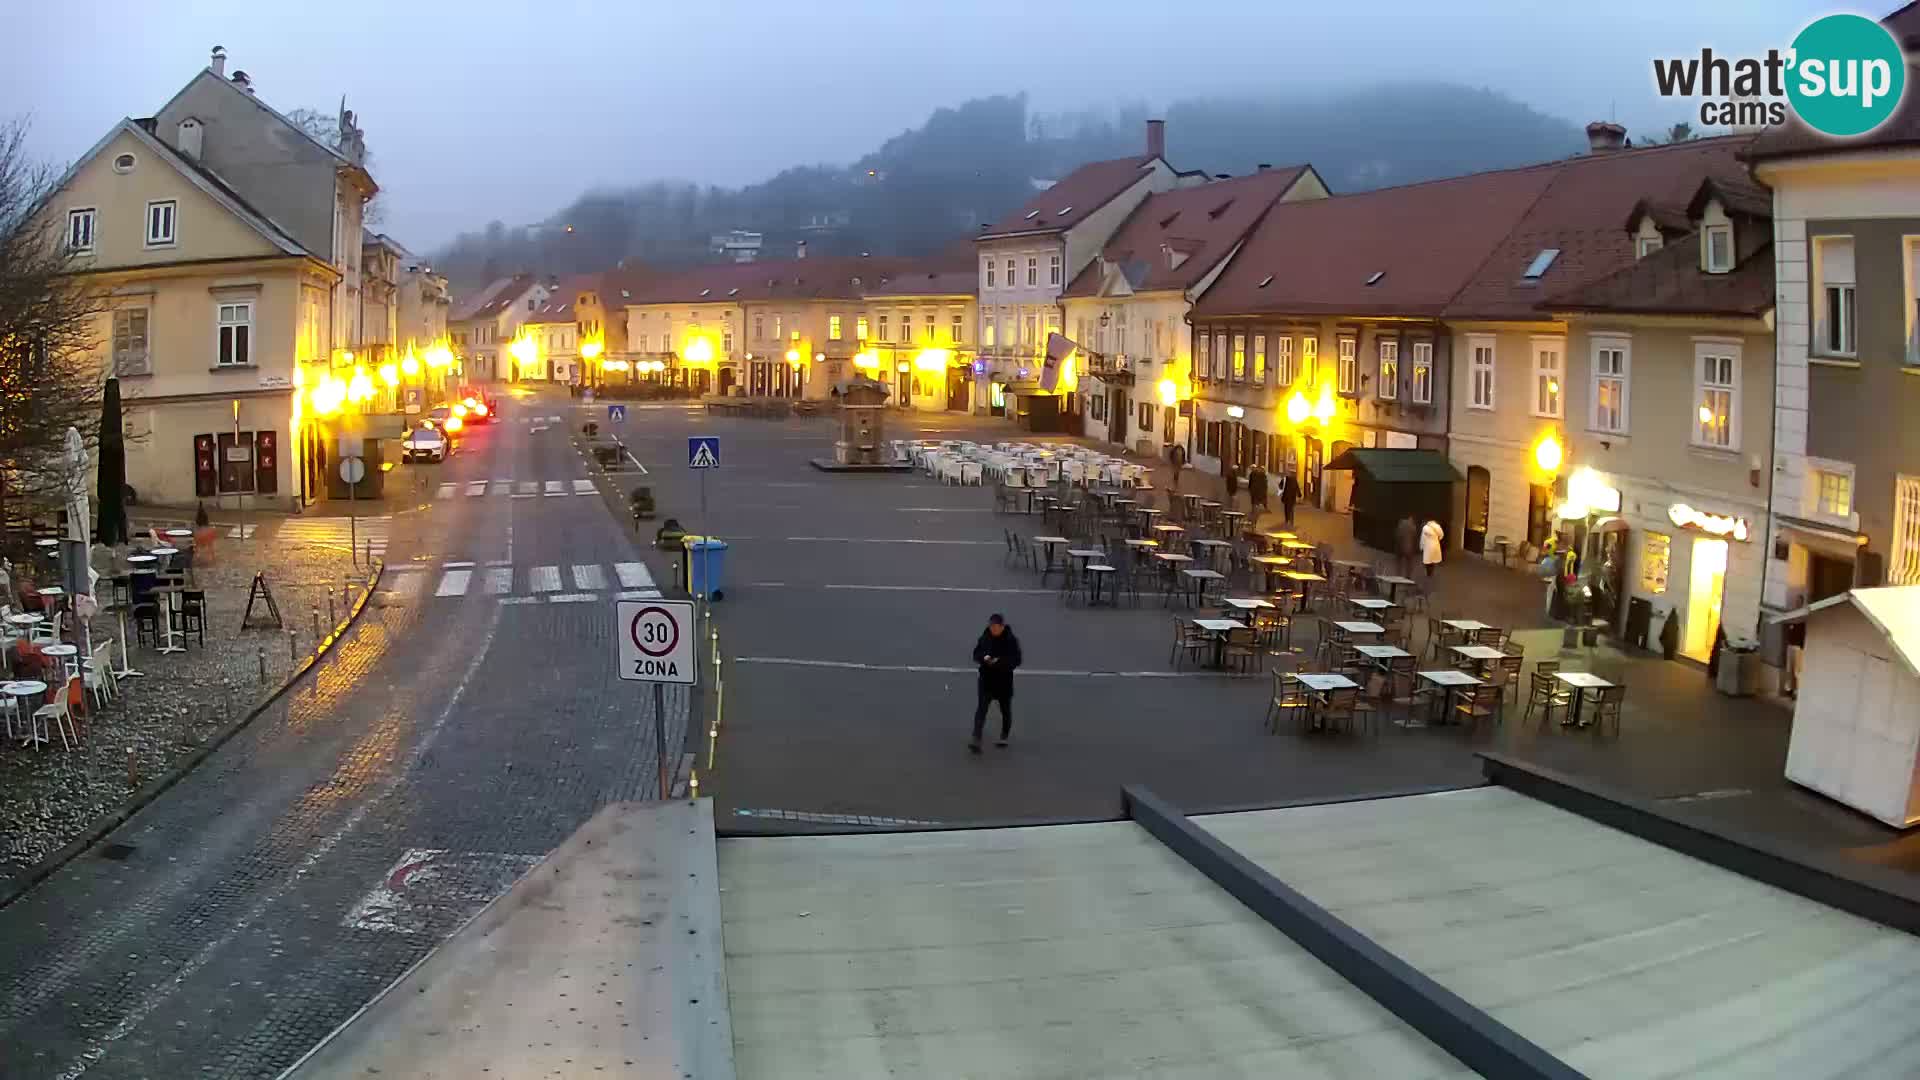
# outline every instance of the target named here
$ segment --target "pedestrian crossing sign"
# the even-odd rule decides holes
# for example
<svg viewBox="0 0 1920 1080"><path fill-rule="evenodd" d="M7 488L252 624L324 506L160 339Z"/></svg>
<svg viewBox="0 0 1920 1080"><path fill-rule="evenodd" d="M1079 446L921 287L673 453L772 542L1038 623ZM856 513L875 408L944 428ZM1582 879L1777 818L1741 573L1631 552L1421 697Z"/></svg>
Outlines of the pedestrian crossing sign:
<svg viewBox="0 0 1920 1080"><path fill-rule="evenodd" d="M607 405L609 422L616 423L621 423L625 421L627 417L627 407L623 404L611 404Z"/></svg>
<svg viewBox="0 0 1920 1080"><path fill-rule="evenodd" d="M688 438L689 467L695 469L708 469L720 467L720 441L718 436L696 436Z"/></svg>

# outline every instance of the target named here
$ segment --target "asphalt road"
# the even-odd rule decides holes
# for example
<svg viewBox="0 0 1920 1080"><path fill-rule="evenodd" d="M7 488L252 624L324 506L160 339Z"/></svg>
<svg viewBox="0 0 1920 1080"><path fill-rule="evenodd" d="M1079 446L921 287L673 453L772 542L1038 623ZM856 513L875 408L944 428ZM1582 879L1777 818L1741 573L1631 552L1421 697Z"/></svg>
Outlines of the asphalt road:
<svg viewBox="0 0 1920 1080"><path fill-rule="evenodd" d="M83 856L0 913L0 1077L269 1077L297 1058L608 801L655 796L652 725L634 688L612 673L611 599L650 584L629 533L594 492L568 434L578 418L566 397L504 397L501 423L471 431L448 463L399 468L394 484L418 500L369 523L390 566L375 600L332 658L195 771ZM678 763L687 698L674 696L669 760ZM287 528L347 533L346 521L308 515ZM272 543L270 528L250 542Z"/></svg>

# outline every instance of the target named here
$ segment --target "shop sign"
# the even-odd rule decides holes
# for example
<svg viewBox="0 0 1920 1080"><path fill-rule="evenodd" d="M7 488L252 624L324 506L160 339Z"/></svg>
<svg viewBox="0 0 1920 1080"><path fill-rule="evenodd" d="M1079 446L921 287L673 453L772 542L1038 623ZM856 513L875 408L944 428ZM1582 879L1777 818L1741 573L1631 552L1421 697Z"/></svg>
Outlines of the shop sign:
<svg viewBox="0 0 1920 1080"><path fill-rule="evenodd" d="M1573 471L1568 478L1567 502L1572 506L1584 508L1589 513L1619 514L1621 503L1621 496L1619 491L1605 483L1595 471L1585 466ZM1587 514L1561 515L1579 517Z"/></svg>
<svg viewBox="0 0 1920 1080"><path fill-rule="evenodd" d="M1746 519L1730 516L1716 515L1697 510L1685 504L1674 504L1668 508L1668 517L1676 526L1720 537L1727 537L1742 542L1749 541L1749 525Z"/></svg>
<svg viewBox="0 0 1920 1080"><path fill-rule="evenodd" d="M1236 419L1242 419L1245 415L1245 410L1242 406L1236 405L1229 405L1226 410L1226 414L1229 418Z"/></svg>

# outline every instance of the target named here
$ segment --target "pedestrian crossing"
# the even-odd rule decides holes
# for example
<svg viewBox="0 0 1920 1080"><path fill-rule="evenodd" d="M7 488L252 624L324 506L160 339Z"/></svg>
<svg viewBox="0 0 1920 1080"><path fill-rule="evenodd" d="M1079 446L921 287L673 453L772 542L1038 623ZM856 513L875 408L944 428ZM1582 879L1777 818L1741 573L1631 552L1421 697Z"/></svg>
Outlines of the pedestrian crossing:
<svg viewBox="0 0 1920 1080"><path fill-rule="evenodd" d="M571 480L519 481L502 478L439 483L435 495L436 500L447 500L477 497L507 497L522 499L547 497L592 496L598 494L593 481L586 478L575 478Z"/></svg>
<svg viewBox="0 0 1920 1080"><path fill-rule="evenodd" d="M438 564L410 563L387 567L381 588L398 596L453 600L472 594L495 598L504 603L574 603L611 599L658 599L662 594L649 569L641 562L620 562L609 564L555 564L520 567L497 565L477 567L472 562L443 562Z"/></svg>
<svg viewBox="0 0 1920 1080"><path fill-rule="evenodd" d="M391 519L389 515L352 518L346 517L305 517L288 519L280 524L275 535L276 542L304 544L366 554L369 550L377 558L386 552Z"/></svg>

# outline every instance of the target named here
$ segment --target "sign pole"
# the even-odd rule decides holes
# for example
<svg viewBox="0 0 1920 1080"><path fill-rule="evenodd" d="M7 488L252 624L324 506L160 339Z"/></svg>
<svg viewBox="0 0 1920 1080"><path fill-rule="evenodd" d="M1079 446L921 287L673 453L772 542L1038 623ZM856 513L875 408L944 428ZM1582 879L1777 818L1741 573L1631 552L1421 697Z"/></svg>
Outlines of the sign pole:
<svg viewBox="0 0 1920 1080"><path fill-rule="evenodd" d="M664 684L656 681L653 685L653 711L654 733L658 766L659 794L660 800L665 801L671 797L670 786L670 772L667 759L664 711Z"/></svg>

